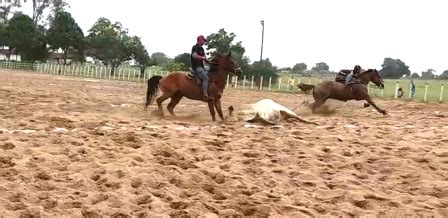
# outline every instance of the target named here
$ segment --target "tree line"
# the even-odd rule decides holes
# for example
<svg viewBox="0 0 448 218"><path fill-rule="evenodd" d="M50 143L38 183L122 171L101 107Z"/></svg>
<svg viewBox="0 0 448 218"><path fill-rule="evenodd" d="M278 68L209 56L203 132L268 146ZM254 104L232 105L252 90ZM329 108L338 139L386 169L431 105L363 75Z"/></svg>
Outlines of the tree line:
<svg viewBox="0 0 448 218"><path fill-rule="evenodd" d="M161 52L155 52L150 55L139 37L129 35L128 30L119 22L113 22L103 17L99 18L88 31L86 36L72 16L66 9L70 5L64 0L32 1L33 7L33 17L29 16L20 12L15 12L10 20L9 15L14 8L20 8L22 1L17 0L13 1L4 1L0 8L0 47L8 47L8 59L12 52L21 56L23 61L47 61L51 53L61 50L62 64L68 64L67 60L84 63L88 56L110 68L112 74L121 64L131 61L140 67L142 74L147 67L158 66L168 71L179 70L187 70L191 67L190 60L190 53L182 53L171 59ZM231 52L235 63L242 68L246 76L255 76L255 78L264 78L265 85L270 77L275 80L280 72L286 72L294 74L311 75L317 75L333 74L336 72L330 72L328 64L321 62L317 63L309 70L305 63L297 63L293 67L281 68L274 66L268 58L250 63L250 59L245 54L245 49L241 41L234 42L236 35L222 28L207 36L206 48L211 51L211 55L217 52L222 53ZM400 59L385 58L382 67L381 72L384 78L400 78L405 76L416 78L421 76L415 73L411 74L409 67ZM435 70L429 69L423 72L421 78L428 79L448 79L448 69L439 76L434 75ZM49 10L48 17L43 16L45 10Z"/></svg>

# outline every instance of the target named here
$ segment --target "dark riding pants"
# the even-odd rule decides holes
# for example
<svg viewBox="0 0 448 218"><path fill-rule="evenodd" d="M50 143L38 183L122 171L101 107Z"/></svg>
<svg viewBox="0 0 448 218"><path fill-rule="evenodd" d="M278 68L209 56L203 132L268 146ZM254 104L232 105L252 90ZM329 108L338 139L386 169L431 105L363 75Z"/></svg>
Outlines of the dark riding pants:
<svg viewBox="0 0 448 218"><path fill-rule="evenodd" d="M202 83L203 95L208 97L208 85L209 81L208 72L202 67L197 67L195 70L196 74L202 81Z"/></svg>

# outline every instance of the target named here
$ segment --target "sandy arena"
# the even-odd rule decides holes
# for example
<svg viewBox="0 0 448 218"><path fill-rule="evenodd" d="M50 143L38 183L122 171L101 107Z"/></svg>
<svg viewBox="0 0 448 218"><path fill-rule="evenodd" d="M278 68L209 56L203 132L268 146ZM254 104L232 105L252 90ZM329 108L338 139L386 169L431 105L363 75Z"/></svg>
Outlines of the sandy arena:
<svg viewBox="0 0 448 218"><path fill-rule="evenodd" d="M155 105L147 112L142 111L147 85L137 83L51 76L0 70L0 217L99 217L103 216L122 217L164 217L175 216L216 217L233 216L329 217L378 216L397 217L422 215L440 217L448 217L448 105L374 100L391 114L385 117L370 108L362 109L362 102L329 102L337 111L331 115L313 115L302 106L294 111L302 117L319 123L319 126L296 123L282 122L280 126L245 126L245 122L227 123L212 123L206 103L183 99L174 111L180 117L160 119L152 115ZM292 109L309 96L303 95L246 91L226 89L223 98L223 109L227 113L227 106L245 103L254 103L263 98L269 98Z"/></svg>

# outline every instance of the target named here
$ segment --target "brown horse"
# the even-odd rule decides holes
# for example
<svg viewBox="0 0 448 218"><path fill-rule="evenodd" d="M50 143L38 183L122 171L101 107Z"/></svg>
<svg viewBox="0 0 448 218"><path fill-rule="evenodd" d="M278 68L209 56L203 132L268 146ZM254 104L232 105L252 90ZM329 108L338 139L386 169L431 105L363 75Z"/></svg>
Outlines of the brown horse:
<svg viewBox="0 0 448 218"><path fill-rule="evenodd" d="M171 97L171 102L168 104L167 109L172 116L175 116L174 108L184 96L190 99L195 100L203 101L203 95L201 85L196 77L191 75L186 75L180 72L174 72L164 77L160 76L154 76L147 80L148 85L145 109L150 105L156 96L159 87L163 94L156 100L159 112L162 117L164 116L162 105L162 102ZM215 114L215 107L222 121L224 119L223 113L221 107L221 99L226 83L226 79L229 71L230 72L235 75L239 75L241 71L234 63L231 56L231 52L227 55L217 55L210 61L209 82L209 96L213 97L213 100L208 101L209 110L213 121L216 121Z"/></svg>
<svg viewBox="0 0 448 218"><path fill-rule="evenodd" d="M342 101L355 100L359 101L364 100L369 103L364 106L373 105L377 111L383 114L387 114L386 110L379 108L372 100L368 93L367 84L372 81L373 83L380 88L384 88L384 83L382 77L376 69L367 69L369 70L360 73L355 79L355 83L348 86L343 83L335 81L325 81L319 84L315 85L298 84L298 88L305 92L308 92L312 90L312 92L315 102L311 106L313 113L322 105L329 99L333 99Z"/></svg>

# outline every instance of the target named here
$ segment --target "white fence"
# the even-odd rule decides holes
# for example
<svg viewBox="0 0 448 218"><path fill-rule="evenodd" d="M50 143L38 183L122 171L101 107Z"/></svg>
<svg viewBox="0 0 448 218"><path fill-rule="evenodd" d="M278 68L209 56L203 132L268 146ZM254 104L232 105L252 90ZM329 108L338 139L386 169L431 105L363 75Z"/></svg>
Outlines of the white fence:
<svg viewBox="0 0 448 218"><path fill-rule="evenodd" d="M131 67L118 67L112 74L112 69L101 65L64 65L44 63L38 63L34 64L21 62L6 62L0 62L0 68L34 71L40 73L54 75L116 80L138 82L146 82L151 76L158 75L164 76L170 72L165 71L146 69L142 74L139 68ZM419 80L414 81L416 86L415 95L410 91L409 82L405 83L403 87L401 87L402 82L389 80L385 80L386 88L379 90L373 86L369 86L369 92L373 97L379 97L409 99L418 99L425 102L448 102L446 90L442 81L434 81L431 83ZM226 82L228 88L246 89L251 90L285 92L298 92L297 84L301 83L312 84L316 84L332 78L294 77L294 79L283 77L279 77L276 79L259 77L243 75L239 77L229 75ZM398 90L400 86L404 93L409 93L400 97ZM395 86L391 84L395 81Z"/></svg>

